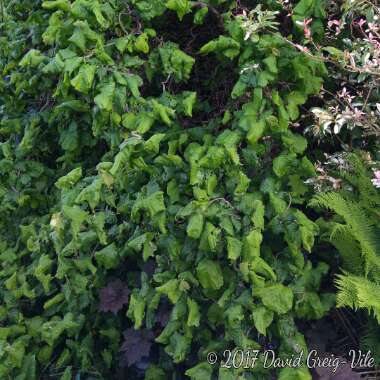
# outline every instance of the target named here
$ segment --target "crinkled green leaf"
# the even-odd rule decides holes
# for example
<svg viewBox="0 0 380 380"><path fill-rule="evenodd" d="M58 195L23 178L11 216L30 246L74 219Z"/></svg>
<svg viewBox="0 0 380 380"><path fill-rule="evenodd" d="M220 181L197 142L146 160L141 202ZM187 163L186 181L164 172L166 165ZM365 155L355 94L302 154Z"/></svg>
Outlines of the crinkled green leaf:
<svg viewBox="0 0 380 380"><path fill-rule="evenodd" d="M271 324L273 320L274 315L273 312L264 307L261 306L254 309L252 313L252 316L255 326L259 333L266 335L266 330Z"/></svg>
<svg viewBox="0 0 380 380"><path fill-rule="evenodd" d="M57 9L65 11L69 12L68 11L70 10L71 6L70 2L67 0L57 0L53 1L45 1L42 3L42 7L46 9L53 10Z"/></svg>
<svg viewBox="0 0 380 380"><path fill-rule="evenodd" d="M187 226L187 235L193 239L197 239L201 236L203 229L204 222L204 218L202 214L197 213L197 214L192 215L189 220L189 222Z"/></svg>
<svg viewBox="0 0 380 380"><path fill-rule="evenodd" d="M88 93L92 85L94 78L96 69L96 65L86 64L81 66L78 73L76 77L71 80L71 85L78 91L84 93Z"/></svg>
<svg viewBox="0 0 380 380"><path fill-rule="evenodd" d="M115 82L111 81L106 84L105 84L100 88L100 92L94 99L95 104L101 109L104 110L108 111L112 111L114 94L115 94Z"/></svg>
<svg viewBox="0 0 380 380"><path fill-rule="evenodd" d="M206 44L200 49L200 53L207 54L213 52L220 52L228 58L232 59L238 55L240 48L240 44L232 38L221 35L216 39L211 41Z"/></svg>
<svg viewBox="0 0 380 380"><path fill-rule="evenodd" d="M293 293L291 289L281 284L277 284L269 286L263 288L255 289L253 293L256 296L260 298L264 305L270 310L278 314L284 314L288 312L292 308L293 304Z"/></svg>
<svg viewBox="0 0 380 380"><path fill-rule="evenodd" d="M102 266L107 269L111 269L116 267L119 264L120 260L119 254L116 246L114 242L106 247L95 253L95 258L98 264Z"/></svg>
<svg viewBox="0 0 380 380"><path fill-rule="evenodd" d="M242 249L243 244L242 243L240 240L230 236L228 237L227 238L227 244L228 258L234 261L235 261L240 257Z"/></svg>
<svg viewBox="0 0 380 380"><path fill-rule="evenodd" d="M196 266L197 277L201 284L203 288L208 289L220 289L223 285L224 281L223 280L223 276L220 265L219 263L208 259L204 259Z"/></svg>
<svg viewBox="0 0 380 380"><path fill-rule="evenodd" d="M180 19L181 21L185 14L190 12L190 2L187 0L168 0L166 4L166 7L171 10L176 11L179 19Z"/></svg>
<svg viewBox="0 0 380 380"><path fill-rule="evenodd" d="M191 378L191 380L211 380L211 378L213 370L212 366L210 364L203 362L205 363L200 363L185 372L185 374Z"/></svg>
<svg viewBox="0 0 380 380"><path fill-rule="evenodd" d="M175 279L172 279L167 282L163 285L159 287L156 288L156 291L160 293L165 294L170 300L174 305L178 300L182 293L179 287L179 281Z"/></svg>
<svg viewBox="0 0 380 380"><path fill-rule="evenodd" d="M193 327L198 327L200 322L200 312L198 304L193 300L191 298L187 298L188 314L187 325L190 327L195 326Z"/></svg>

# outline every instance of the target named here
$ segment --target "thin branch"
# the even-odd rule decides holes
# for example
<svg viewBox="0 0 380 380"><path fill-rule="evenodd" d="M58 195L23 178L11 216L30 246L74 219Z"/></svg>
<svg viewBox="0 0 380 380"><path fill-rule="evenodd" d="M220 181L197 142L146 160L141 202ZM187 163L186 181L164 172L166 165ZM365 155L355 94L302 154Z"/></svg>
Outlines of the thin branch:
<svg viewBox="0 0 380 380"><path fill-rule="evenodd" d="M368 70L358 68L351 65L343 65L340 63L331 59L321 56L317 56L313 54L308 50L305 50L303 46L297 44L291 41L285 37L274 32L268 31L270 33L274 35L280 36L283 40L310 58L314 60L326 63L330 63L342 69L346 69L348 71L361 74L367 74L379 77L380 79L380 72L379 72Z"/></svg>

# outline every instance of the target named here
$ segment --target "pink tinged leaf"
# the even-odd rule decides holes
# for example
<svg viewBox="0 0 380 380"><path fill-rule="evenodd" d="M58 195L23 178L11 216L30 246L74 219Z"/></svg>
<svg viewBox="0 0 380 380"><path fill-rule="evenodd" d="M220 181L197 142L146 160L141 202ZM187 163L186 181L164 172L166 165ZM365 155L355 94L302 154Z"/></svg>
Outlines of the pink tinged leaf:
<svg viewBox="0 0 380 380"><path fill-rule="evenodd" d="M363 19L360 19L357 23L358 26L361 27L366 23L366 20L362 18Z"/></svg>
<svg viewBox="0 0 380 380"><path fill-rule="evenodd" d="M304 29L303 29L305 37L309 39L311 38L311 28L310 30L309 26L312 21L312 18L308 19L305 19L303 22Z"/></svg>

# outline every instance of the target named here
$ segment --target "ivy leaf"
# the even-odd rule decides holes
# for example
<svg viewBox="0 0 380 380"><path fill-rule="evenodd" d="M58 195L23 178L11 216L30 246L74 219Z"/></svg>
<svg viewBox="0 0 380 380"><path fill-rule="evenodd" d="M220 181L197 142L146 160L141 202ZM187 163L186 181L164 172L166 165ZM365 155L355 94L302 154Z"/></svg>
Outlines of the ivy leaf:
<svg viewBox="0 0 380 380"><path fill-rule="evenodd" d="M211 365L207 363L199 363L199 364L186 371L185 374L191 378L191 380L211 380L213 369Z"/></svg>
<svg viewBox="0 0 380 380"><path fill-rule="evenodd" d="M53 262L48 255L43 255L39 258L37 267L35 269L34 274L37 279L41 282L46 293L48 293L50 289L50 283L52 279L50 272L51 267Z"/></svg>
<svg viewBox="0 0 380 380"><path fill-rule="evenodd" d="M223 276L221 268L219 263L208 259L203 259L197 266L196 270L197 274L197 277L203 288L208 289L216 289L214 290L220 289L223 285L224 281L223 280Z"/></svg>
<svg viewBox="0 0 380 380"><path fill-rule="evenodd" d="M197 95L197 93L195 92L191 92L188 91L183 93L184 97L185 96L182 102L182 103L184 107L184 111L186 116L192 117L192 113L193 107L196 101Z"/></svg>
<svg viewBox="0 0 380 380"><path fill-rule="evenodd" d="M240 257L242 249L243 244L242 243L240 240L230 236L228 237L227 238L227 244L228 258L231 260L235 261Z"/></svg>
<svg viewBox="0 0 380 380"><path fill-rule="evenodd" d="M253 310L252 315L255 326L259 333L266 335L266 330L268 326L272 323L274 314L273 313L273 312L262 306L259 306Z"/></svg>
<svg viewBox="0 0 380 380"><path fill-rule="evenodd" d="M241 171L239 171L237 177L237 185L234 192L234 195L240 196L246 193L248 189L249 185L251 181L247 176L246 174Z"/></svg>
<svg viewBox="0 0 380 380"><path fill-rule="evenodd" d="M177 333L179 332L175 332L170 336L169 343L165 348L165 352L169 354L173 359L173 363L179 363L185 360L186 357L190 348L191 342L191 338L188 336Z"/></svg>
<svg viewBox="0 0 380 380"><path fill-rule="evenodd" d="M109 269L116 268L119 263L120 260L118 252L115 243L112 243L106 247L101 250L96 252L95 254L95 258L98 264L102 265L104 268Z"/></svg>
<svg viewBox="0 0 380 380"><path fill-rule="evenodd" d="M74 315L71 313L66 313L63 319L50 320L44 323L41 327L41 336L42 340L46 342L48 345L53 346L56 341L61 335L65 330L71 330L75 331L80 326L78 322L74 322Z"/></svg>
<svg viewBox="0 0 380 380"><path fill-rule="evenodd" d="M261 299L264 305L270 310L275 312L279 314L284 314L288 312L292 308L293 302L293 293L291 289L281 284L276 284L263 288L259 288L255 289L253 294Z"/></svg>
<svg viewBox="0 0 380 380"><path fill-rule="evenodd" d="M143 84L143 82L140 76L136 75L131 75L131 74L126 76L126 79L128 87L130 90L133 96L137 98L140 98L141 95L139 89Z"/></svg>
<svg viewBox="0 0 380 380"><path fill-rule="evenodd" d="M75 78L72 79L70 83L77 91L87 94L91 87L94 79L96 69L96 65L87 64L83 64L80 68L78 73Z"/></svg>
<svg viewBox="0 0 380 380"><path fill-rule="evenodd" d="M194 214L190 217L189 222L187 226L187 235L192 238L194 239L198 239L200 237L203 230L204 220L204 218L202 214L196 213L198 214Z"/></svg>
<svg viewBox="0 0 380 380"><path fill-rule="evenodd" d="M111 81L104 85L100 88L100 92L94 99L94 101L99 108L103 110L110 111L112 111L113 99L115 91L115 85L114 81Z"/></svg>
<svg viewBox="0 0 380 380"><path fill-rule="evenodd" d="M86 37L81 27L76 27L73 34L69 39L69 41L76 45L82 52L85 52L86 48Z"/></svg>
<svg viewBox="0 0 380 380"><path fill-rule="evenodd" d="M164 139L166 135L164 134L155 134L149 138L144 144L144 148L148 151L156 154L159 153L160 146L160 142Z"/></svg>
<svg viewBox="0 0 380 380"><path fill-rule="evenodd" d="M69 10L70 12L71 5L69 1L67 0L57 0L53 1L44 1L42 4L42 8L50 10L56 9L68 12Z"/></svg>
<svg viewBox="0 0 380 380"><path fill-rule="evenodd" d="M233 88L231 93L231 97L232 99L236 99L243 95L247 89L248 87L247 83L245 83L244 78L240 77L238 81L235 84Z"/></svg>
<svg viewBox="0 0 380 380"><path fill-rule="evenodd" d="M304 182L299 175L290 175L289 178L289 184L291 187L293 196L296 197L300 196L301 197L309 191L308 187Z"/></svg>
<svg viewBox="0 0 380 380"><path fill-rule="evenodd" d="M131 214L132 218L136 218L140 210L146 210L152 218L157 214L161 212L166 210L164 199L164 194L162 191L158 191L145 198L142 198L136 201L132 209Z"/></svg>
<svg viewBox="0 0 380 380"><path fill-rule="evenodd" d="M45 302L43 306L44 310L47 310L52 307L59 304L60 303L65 300L64 294L63 293L59 293Z"/></svg>
<svg viewBox="0 0 380 380"><path fill-rule="evenodd" d="M285 146L292 152L296 153L301 154L306 150L307 146L307 141L303 136L289 132L283 134L281 138Z"/></svg>
<svg viewBox="0 0 380 380"><path fill-rule="evenodd" d="M208 13L208 7L204 6L195 12L194 19L194 24L198 25L202 25L206 16Z"/></svg>
<svg viewBox="0 0 380 380"><path fill-rule="evenodd" d="M276 56L272 55L270 55L263 60L263 61L267 67L270 72L274 74L276 74L278 73L277 62Z"/></svg>
<svg viewBox="0 0 380 380"><path fill-rule="evenodd" d="M272 192L269 193L270 204L273 208L276 214L280 215L284 213L287 208L287 203L279 196Z"/></svg>
<svg viewBox="0 0 380 380"><path fill-rule="evenodd" d="M137 51L141 52L146 54L150 52L149 51L148 37L146 33L141 33L137 38L135 42L135 47Z"/></svg>
<svg viewBox="0 0 380 380"><path fill-rule="evenodd" d="M254 229L246 236L244 240L243 253L244 260L250 262L253 258L261 256L260 255L260 248L263 238L262 233L258 230Z"/></svg>
<svg viewBox="0 0 380 380"><path fill-rule="evenodd" d="M94 227L100 243L103 245L107 245L107 236L106 232L104 228L106 215L104 212L99 212L94 215L94 216L92 220L92 223Z"/></svg>
<svg viewBox="0 0 380 380"><path fill-rule="evenodd" d="M67 218L71 220L71 226L72 232L74 237L77 237L80 231L80 229L82 225L87 218L88 217L88 213L77 206L69 207L71 206L64 205L62 209L65 216Z"/></svg>
<svg viewBox="0 0 380 380"><path fill-rule="evenodd" d="M267 264L265 260L264 260L260 257L253 257L251 263L252 271L257 274L261 275L266 278L275 281L276 279L276 275L271 266Z"/></svg>
<svg viewBox="0 0 380 380"><path fill-rule="evenodd" d="M81 179L82 175L82 169L83 168L79 167L75 169L74 169L64 176L59 178L55 184L56 187L60 189L67 189L73 186Z"/></svg>
<svg viewBox="0 0 380 380"><path fill-rule="evenodd" d="M116 39L115 41L115 45L118 50L120 53L124 53L127 48L131 45L131 36L126 36L128 37L121 37Z"/></svg>
<svg viewBox="0 0 380 380"><path fill-rule="evenodd" d="M218 242L220 241L220 236L221 230L213 225L212 223L208 222L207 222L203 231L202 237L200 243L200 247L202 250L214 252L216 250Z"/></svg>
<svg viewBox="0 0 380 380"><path fill-rule="evenodd" d="M69 39L69 41L73 42L76 46L82 50L84 53L86 49L87 42L93 42L98 44L98 48L102 46L101 36L93 30L90 27L87 21L78 20L74 24L75 27L73 35Z"/></svg>
<svg viewBox="0 0 380 380"><path fill-rule="evenodd" d="M314 240L319 231L319 229L318 225L307 218L302 212L298 210L295 212L295 216L300 226L301 239L303 244L304 248L310 253L314 244Z"/></svg>
<svg viewBox="0 0 380 380"><path fill-rule="evenodd" d="M314 16L320 18L324 18L325 16L325 12L324 5L323 1L322 3L318 1L312 0L300 0L296 6L293 10L295 14L303 17L303 19L310 18L308 17Z"/></svg>
<svg viewBox="0 0 380 380"><path fill-rule="evenodd" d="M30 49L24 56L20 61L19 64L20 67L28 67L26 66L36 67L41 63L47 59L47 57L43 55L42 55L40 51L35 49Z"/></svg>
<svg viewBox="0 0 380 380"><path fill-rule="evenodd" d="M105 312L110 311L115 314L120 310L127 304L129 299L130 291L127 287L122 281L118 279L107 284L105 288L100 289L99 293L100 299L100 303L99 310Z"/></svg>
<svg viewBox="0 0 380 380"><path fill-rule="evenodd" d="M145 329L137 330L130 328L123 332L124 341L120 349L122 356L119 364L123 367L127 366L129 367L141 360L141 359L149 357L150 352L153 341L154 335L152 331Z"/></svg>
<svg viewBox="0 0 380 380"><path fill-rule="evenodd" d="M56 112L62 110L71 110L79 112L87 112L89 109L88 105L85 103L79 100L69 100L59 104L55 109Z"/></svg>
<svg viewBox="0 0 380 380"><path fill-rule="evenodd" d="M135 329L139 329L142 325L145 314L146 301L144 297L137 291L134 291L131 296L130 298L128 312L127 310L127 315L130 319L134 321L134 325Z"/></svg>
<svg viewBox="0 0 380 380"><path fill-rule="evenodd" d="M240 134L236 132L229 129L226 129L218 136L216 140L216 144L224 146L230 158L234 164L238 165L240 164L240 160L239 155L237 151L237 146L241 140L241 138ZM227 117L226 121L227 119L228 121L228 114L225 114L226 118Z"/></svg>
<svg viewBox="0 0 380 380"><path fill-rule="evenodd" d="M185 14L189 13L191 8L190 7L190 2L187 0L170 0L166 3L166 7L171 10L176 11L178 16L179 20L182 20Z"/></svg>
<svg viewBox="0 0 380 380"><path fill-rule="evenodd" d="M29 354L24 357L21 370L22 371L22 375L17 377L17 380L35 380L37 379L36 374L37 374L36 369L36 356L33 354Z"/></svg>
<svg viewBox="0 0 380 380"><path fill-rule="evenodd" d="M250 144L254 144L262 137L265 130L265 123L263 120L259 120L261 121L251 123L247 136L247 140L248 140Z"/></svg>
<svg viewBox="0 0 380 380"><path fill-rule="evenodd" d="M79 67L80 67L83 61L83 59L82 57L74 56L64 60L64 71L68 73L70 75Z"/></svg>
<svg viewBox="0 0 380 380"><path fill-rule="evenodd" d="M60 379L61 380L71 380L72 378L72 368L71 366L67 366L63 374Z"/></svg>
<svg viewBox="0 0 380 380"><path fill-rule="evenodd" d="M253 203L254 211L252 216L251 219L255 227L261 230L265 229L264 228L264 218L265 208L263 202L260 200L255 200Z"/></svg>
<svg viewBox="0 0 380 380"><path fill-rule="evenodd" d="M166 8L165 7L165 1L163 0L141 0L137 1L133 1L136 7L140 13L143 18L143 19L148 20L161 15L165 12Z"/></svg>
<svg viewBox="0 0 380 380"><path fill-rule="evenodd" d="M195 60L194 58L188 55L179 49L177 44L170 42L165 44L158 49L158 55L161 60L163 68L163 73L174 77L175 81L180 81L189 79Z"/></svg>
<svg viewBox="0 0 380 380"><path fill-rule="evenodd" d="M162 122L169 126L173 123L172 122L171 118L175 116L175 111L169 107L163 105L158 102L154 99L151 100L152 104L154 113L160 118Z"/></svg>
<svg viewBox="0 0 380 380"><path fill-rule="evenodd" d="M287 109L291 120L296 120L299 116L299 106L305 103L307 99L305 95L298 91L291 91L287 96Z"/></svg>
<svg viewBox="0 0 380 380"><path fill-rule="evenodd" d="M100 201L100 193L102 185L102 181L100 178L96 178L92 183L84 188L79 194L75 200L76 204L81 204L87 201L93 211L96 208Z"/></svg>
<svg viewBox="0 0 380 380"><path fill-rule="evenodd" d="M191 298L187 298L188 313L187 326L192 327L192 326L197 327L199 326L200 318L200 313L198 304L193 300Z"/></svg>
<svg viewBox="0 0 380 380"><path fill-rule="evenodd" d="M166 295L174 305L177 303L182 293L179 287L179 280L175 279L171 279L161 286L156 288L157 293L162 293Z"/></svg>
<svg viewBox="0 0 380 380"><path fill-rule="evenodd" d="M288 174L292 167L295 161L295 159L294 155L288 154L281 154L273 160L273 170L275 174L279 177L283 177L284 175Z"/></svg>
<svg viewBox="0 0 380 380"><path fill-rule="evenodd" d="M232 38L221 35L216 39L209 42L203 46L200 50L200 54L207 54L211 52L220 52L228 58L232 59L238 55L240 50L240 44Z"/></svg>
<svg viewBox="0 0 380 380"><path fill-rule="evenodd" d="M107 21L104 17L102 13L102 9L98 1L93 1L88 4L90 5L89 7L92 11L97 21L101 27L106 28L109 26Z"/></svg>

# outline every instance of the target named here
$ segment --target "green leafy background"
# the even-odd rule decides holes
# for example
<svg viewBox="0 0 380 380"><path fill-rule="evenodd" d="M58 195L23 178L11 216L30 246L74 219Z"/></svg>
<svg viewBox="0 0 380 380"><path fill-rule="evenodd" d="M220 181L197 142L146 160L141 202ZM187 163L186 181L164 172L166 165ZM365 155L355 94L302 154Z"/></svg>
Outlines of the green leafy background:
<svg viewBox="0 0 380 380"><path fill-rule="evenodd" d="M244 20L233 1L192 2L185 0L109 0L61 0L49 1L2 1L0 48L0 142L0 284L0 378L23 380L42 378L116 378L117 371L138 377L135 366L120 371L122 332L130 328L153 332L137 338L152 348L144 379L189 378L194 380L231 379L240 374L247 379L268 379L274 374L260 365L248 370L227 371L207 365L206 353L237 348L273 348L283 358L307 349L303 335L297 330L295 319L321 319L335 303L334 295L318 290L329 269L325 263L313 264L308 258L320 229L307 215L304 206L312 191L303 181L317 174L306 153L308 141L292 127L309 97L319 92L327 71L323 63L314 60L286 42L276 28L258 28L253 38L245 38ZM99 311L99 291L115 278L121 279L131 291L128 304L115 314ZM315 17L324 25L324 1L318 0L299 1L293 18ZM277 371L280 379L312 379L307 369ZM279 8L273 1L263 1L263 12L275 15ZM192 28L200 28L200 39L192 40ZM167 313L167 323L160 323L163 313Z"/></svg>

